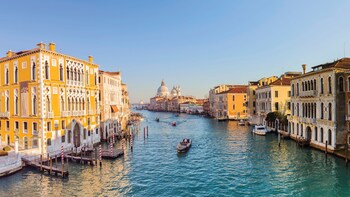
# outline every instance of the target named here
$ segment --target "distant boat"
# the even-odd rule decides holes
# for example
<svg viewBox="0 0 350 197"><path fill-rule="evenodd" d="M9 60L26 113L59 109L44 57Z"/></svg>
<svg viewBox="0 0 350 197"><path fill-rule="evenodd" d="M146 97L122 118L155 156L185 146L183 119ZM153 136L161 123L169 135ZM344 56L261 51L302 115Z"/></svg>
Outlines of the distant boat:
<svg viewBox="0 0 350 197"><path fill-rule="evenodd" d="M175 117L179 117L179 114L176 114Z"/></svg>
<svg viewBox="0 0 350 197"><path fill-rule="evenodd" d="M172 122L172 126L176 126L176 122L174 122L176 121Z"/></svg>
<svg viewBox="0 0 350 197"><path fill-rule="evenodd" d="M190 149L192 142L190 139L183 139L183 141L178 144L177 147L177 152L180 153L184 153L188 151Z"/></svg>
<svg viewBox="0 0 350 197"><path fill-rule="evenodd" d="M256 125L253 130L253 133L258 135L265 136L267 132L266 127L263 125Z"/></svg>
<svg viewBox="0 0 350 197"><path fill-rule="evenodd" d="M155 121L158 122L159 122L159 118L156 118Z"/></svg>
<svg viewBox="0 0 350 197"><path fill-rule="evenodd" d="M239 126L245 126L245 121L244 120L240 120L238 123Z"/></svg>
<svg viewBox="0 0 350 197"><path fill-rule="evenodd" d="M228 119L225 117L218 117L217 120L220 121L226 121Z"/></svg>

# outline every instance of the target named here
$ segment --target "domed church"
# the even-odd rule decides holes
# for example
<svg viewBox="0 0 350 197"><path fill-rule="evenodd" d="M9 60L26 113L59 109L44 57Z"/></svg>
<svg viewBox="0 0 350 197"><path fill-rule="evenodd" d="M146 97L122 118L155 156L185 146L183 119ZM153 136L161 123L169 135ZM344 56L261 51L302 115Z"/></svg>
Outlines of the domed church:
<svg viewBox="0 0 350 197"><path fill-rule="evenodd" d="M157 96L162 97L167 97L169 96L169 92L168 89L165 84L164 80L162 80L161 85L158 89L157 92Z"/></svg>

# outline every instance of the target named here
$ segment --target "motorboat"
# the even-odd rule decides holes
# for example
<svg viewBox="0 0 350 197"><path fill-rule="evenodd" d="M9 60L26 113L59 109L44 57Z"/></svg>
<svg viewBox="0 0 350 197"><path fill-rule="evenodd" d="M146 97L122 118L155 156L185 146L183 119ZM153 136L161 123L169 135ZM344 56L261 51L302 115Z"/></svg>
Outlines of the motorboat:
<svg viewBox="0 0 350 197"><path fill-rule="evenodd" d="M258 135L265 136L267 132L267 130L265 126L263 125L256 125L253 130L253 133Z"/></svg>
<svg viewBox="0 0 350 197"><path fill-rule="evenodd" d="M244 120L240 120L238 123L239 126L245 126L245 121Z"/></svg>
<svg viewBox="0 0 350 197"><path fill-rule="evenodd" d="M159 118L154 119L157 121L155 122L159 122Z"/></svg>
<svg viewBox="0 0 350 197"><path fill-rule="evenodd" d="M174 122L176 121L172 122L172 126L176 126L176 122Z"/></svg>
<svg viewBox="0 0 350 197"><path fill-rule="evenodd" d="M177 152L180 153L184 153L188 151L190 149L192 142L190 139L183 139L177 146Z"/></svg>

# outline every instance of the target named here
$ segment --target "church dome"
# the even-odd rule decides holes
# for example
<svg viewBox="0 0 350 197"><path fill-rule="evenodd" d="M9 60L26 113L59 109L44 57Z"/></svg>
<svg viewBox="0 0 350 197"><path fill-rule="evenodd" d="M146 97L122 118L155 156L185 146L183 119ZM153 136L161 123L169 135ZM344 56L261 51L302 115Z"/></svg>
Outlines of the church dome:
<svg viewBox="0 0 350 197"><path fill-rule="evenodd" d="M181 91L179 86L174 86L172 90L171 89L171 93L170 93L172 97L181 96Z"/></svg>
<svg viewBox="0 0 350 197"><path fill-rule="evenodd" d="M166 86L164 81L163 82L162 80L161 85L158 89L157 92L157 96L165 97L169 95L168 88Z"/></svg>

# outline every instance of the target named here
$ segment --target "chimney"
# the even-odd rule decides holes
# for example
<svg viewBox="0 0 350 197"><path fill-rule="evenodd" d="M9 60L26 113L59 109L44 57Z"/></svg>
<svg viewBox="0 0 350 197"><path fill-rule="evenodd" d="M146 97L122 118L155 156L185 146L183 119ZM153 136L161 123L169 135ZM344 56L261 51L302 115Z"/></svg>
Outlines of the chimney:
<svg viewBox="0 0 350 197"><path fill-rule="evenodd" d="M12 56L12 51L10 50L6 53L8 58L11 58Z"/></svg>
<svg viewBox="0 0 350 197"><path fill-rule="evenodd" d="M37 44L38 48L41 49L45 49L46 47L45 43L40 42L40 43Z"/></svg>
<svg viewBox="0 0 350 197"><path fill-rule="evenodd" d="M306 72L306 64L302 64L303 72L304 75Z"/></svg>
<svg viewBox="0 0 350 197"><path fill-rule="evenodd" d="M55 52L56 47L55 43L50 42L49 45L49 50Z"/></svg>
<svg viewBox="0 0 350 197"><path fill-rule="evenodd" d="M93 63L93 56L89 56L88 59L89 63Z"/></svg>

